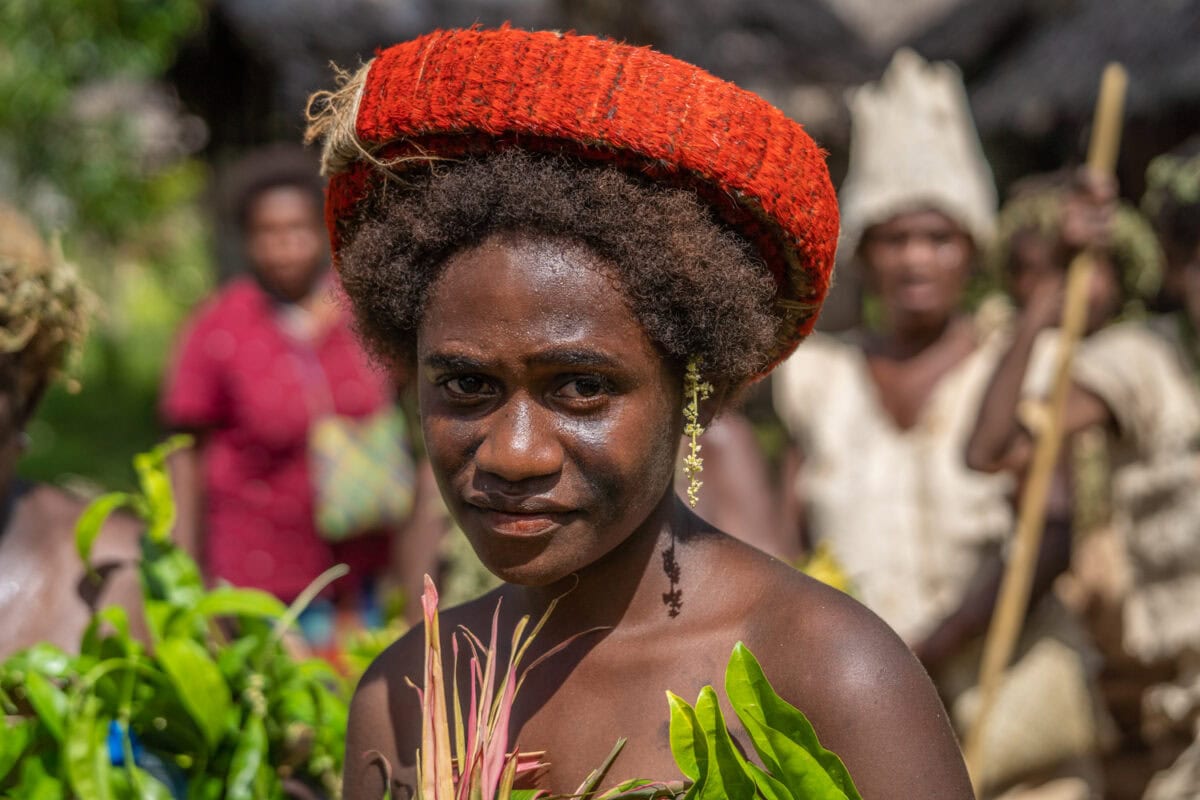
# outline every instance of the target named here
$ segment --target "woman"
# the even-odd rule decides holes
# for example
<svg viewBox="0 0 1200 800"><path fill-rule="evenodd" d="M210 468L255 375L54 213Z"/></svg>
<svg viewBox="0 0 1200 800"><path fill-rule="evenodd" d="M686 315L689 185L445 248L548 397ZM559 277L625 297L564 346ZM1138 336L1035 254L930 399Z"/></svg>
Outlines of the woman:
<svg viewBox="0 0 1200 800"><path fill-rule="evenodd" d="M438 32L384 51L329 98L309 133L326 136L327 212L340 272L365 337L386 359L414 366L427 448L443 497L484 563L507 583L480 600L445 613L443 629L485 630L499 601L501 630L563 598L534 647L542 651L583 631L594 631L539 667L518 697L511 728L524 750L544 750L552 767L543 787L569 794L623 735L630 741L610 771L613 776L677 777L667 738L664 688L687 694L718 680L734 641L745 640L783 695L809 715L824 743L842 756L865 797L970 797L970 788L952 737L929 681L899 641L859 605L701 522L673 492L674 457L683 431L685 366L700 364L713 396L700 410L703 422L807 333L827 286L837 217L822 155L800 128L757 98L663 55L594 38L504 29ZM365 675L352 704L345 794L356 799L384 796L382 757L400 785L412 786L421 725L418 698L404 682L421 678L423 632L416 629L387 651Z"/></svg>
<svg viewBox="0 0 1200 800"><path fill-rule="evenodd" d="M880 81L857 91L851 98L853 133L849 173L841 194L844 224L840 248L861 266L878 325L838 337L816 337L783 365L775 379L776 408L793 435L802 463L798 486L806 537L835 556L857 597L897 630L928 668L963 734L969 728L981 640L993 612L1003 568L1003 548L1014 527L1012 477L974 472L963 463L963 451L987 383L1004 348L1007 331L989 313L971 315L961 310L976 261L993 240L996 194L974 130L959 74L948 64L928 65L912 52L901 51ZM1032 698L1053 696L1060 718L996 709L1023 730L987 736L986 766L977 785L983 796L1053 786L1066 797L1094 797L1092 766L1085 757L1092 743L1061 719L1064 708L1086 733L1093 719L1079 655L1066 652L1063 662L1081 679L1058 685L1051 675L1031 675L1022 705L1033 708ZM1054 643L1061 639L1079 651L1081 634L1059 605L1045 595L1070 558L1069 517L1061 507L1049 526L1035 582L1035 614L1022 652L1038 646L1062 655ZM1061 743L1023 752L1021 740Z"/></svg>
<svg viewBox="0 0 1200 800"><path fill-rule="evenodd" d="M142 634L137 570L139 525L121 514L109 518L92 552L93 575L87 573L75 547L74 526L86 502L56 487L23 481L16 476L16 467L26 443L25 429L47 388L58 375L70 350L81 342L86 326L85 293L73 270L51 254L29 221L12 209L0 203L0 659L42 641L74 651L93 612L104 605L122 605L130 610L135 633Z"/></svg>
<svg viewBox="0 0 1200 800"><path fill-rule="evenodd" d="M169 427L195 434L198 448L180 453L172 461L183 523L177 535L200 560L209 579L267 590L289 603L322 572L343 561L352 572L334 586L334 604L322 599L301 620L308 641L322 649L335 646L335 628L371 623L379 610L375 595L380 580L391 573L419 589L420 574L432 568L408 550L389 573L394 551L410 542L397 540L394 527L377 525L348 537L322 536L317 525L315 433L325 419L361 421L389 412L393 395L390 379L372 367L350 332L348 315L336 301L321 221L320 181L313 157L296 147L273 147L247 155L236 167L232 204L252 274L231 281L195 315L184 332L163 393L162 414ZM393 487L396 498L410 501L412 471ZM389 439L381 443L398 453L407 443ZM333 472L357 466L349 458ZM436 552L432 541L424 551Z"/></svg>

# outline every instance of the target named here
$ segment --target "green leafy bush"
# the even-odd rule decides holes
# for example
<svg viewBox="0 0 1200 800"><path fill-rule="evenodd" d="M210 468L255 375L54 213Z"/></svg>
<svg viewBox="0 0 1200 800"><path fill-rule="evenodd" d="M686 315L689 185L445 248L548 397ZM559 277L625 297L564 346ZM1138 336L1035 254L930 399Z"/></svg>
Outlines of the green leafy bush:
<svg viewBox="0 0 1200 800"><path fill-rule="evenodd" d="M111 606L98 613L85 632L78 655L69 655L49 645L38 645L0 663L0 701L5 717L0 729L0 795L22 800L65 797L93 800L185 797L192 800L281 798L292 780L328 797L339 797L347 708L343 681L324 661L292 659L283 638L305 604L336 572L314 585L290 608L262 591L222 587L206 591L195 562L169 540L176 509L163 463L168 452L182 443L178 438L136 459L140 490L100 496L80 518L76 542L85 561L106 517L120 507L129 508L146 520L140 568L148 646L131 635L127 610Z"/></svg>

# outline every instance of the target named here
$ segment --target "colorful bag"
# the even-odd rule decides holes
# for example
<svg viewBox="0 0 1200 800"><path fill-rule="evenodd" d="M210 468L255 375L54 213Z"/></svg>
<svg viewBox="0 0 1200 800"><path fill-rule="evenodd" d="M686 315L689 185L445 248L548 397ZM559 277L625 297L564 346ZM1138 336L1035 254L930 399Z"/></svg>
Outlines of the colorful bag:
<svg viewBox="0 0 1200 800"><path fill-rule="evenodd" d="M357 419L332 414L318 418L311 428L309 436L310 467L314 496L314 512L317 531L326 540L336 542L348 539L369 531L398 526L408 518L413 504L414 463L409 444L407 425L400 408L390 407L372 415Z"/></svg>

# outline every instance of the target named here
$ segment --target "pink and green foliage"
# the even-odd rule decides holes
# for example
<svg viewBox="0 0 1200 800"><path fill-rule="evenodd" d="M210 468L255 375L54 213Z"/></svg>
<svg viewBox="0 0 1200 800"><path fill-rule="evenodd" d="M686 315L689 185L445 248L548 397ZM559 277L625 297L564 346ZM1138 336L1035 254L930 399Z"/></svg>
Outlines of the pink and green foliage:
<svg viewBox="0 0 1200 800"><path fill-rule="evenodd" d="M514 791L515 778L543 768L539 753L522 754L515 748L509 752L508 726L514 699L524 674L517 678L521 660L549 613L526 635L529 617L523 617L514 631L511 654L497 694L497 659L499 606L494 614L490 641L486 646L469 631L460 631L469 653L470 697L467 713L463 713L462 696L456 679L452 687L454 727L454 745L452 750L437 603L437 590L427 575L422 600L425 628L424 688L419 690L422 709L422 746L418 761L418 799L423 800L532 800L546 793ZM453 675L457 676L460 632L452 636Z"/></svg>
<svg viewBox="0 0 1200 800"><path fill-rule="evenodd" d="M839 757L822 747L805 715L776 694L754 656L740 641L735 647L726 670L725 691L763 766L748 760L729 732L712 686L704 686L694 707L668 691L671 748L678 767L689 782L626 781L599 795L599 786L626 742L620 738L603 764L589 775L570 798L600 800L862 800ZM508 729L515 697L530 670L574 642L575 636L547 651L520 672L521 661L554 609L554 603L527 634L531 618L522 616L514 630L509 660L502 675L497 675L499 606L494 614L488 645L464 628L451 637L453 674L457 678L460 634L469 658L470 693L465 716L457 679L451 687L455 742L452 748L438 615L438 595L427 576L423 604L425 628L424 688L418 690L422 707L422 746L418 754L418 800L557 800L544 790L513 788L517 778L547 768L539 753L521 753L515 745L509 750Z"/></svg>

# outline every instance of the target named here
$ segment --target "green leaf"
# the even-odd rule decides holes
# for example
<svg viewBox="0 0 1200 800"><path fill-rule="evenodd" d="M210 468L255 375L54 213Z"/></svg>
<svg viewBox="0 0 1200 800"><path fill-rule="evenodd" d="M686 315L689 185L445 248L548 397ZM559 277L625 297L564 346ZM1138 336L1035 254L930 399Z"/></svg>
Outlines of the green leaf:
<svg viewBox="0 0 1200 800"><path fill-rule="evenodd" d="M711 686L704 686L701 691L694 710L696 718L706 738L708 749L704 787L699 796L703 800L754 800L756 793L755 783L744 770L727 731L724 719L719 708L716 694Z"/></svg>
<svg viewBox="0 0 1200 800"><path fill-rule="evenodd" d="M30 672L25 675L24 691L39 718L55 739L60 742L63 740L65 723L68 714L69 702L65 693L37 672Z"/></svg>
<svg viewBox="0 0 1200 800"><path fill-rule="evenodd" d="M11 666L20 662L24 671L35 671L50 679L57 679L66 677L71 670L72 658L69 654L51 644L42 642L32 646L6 662L6 666Z"/></svg>
<svg viewBox="0 0 1200 800"><path fill-rule="evenodd" d="M785 701L775 692L752 653L740 641L734 648L726 671L726 693L736 713L750 736L755 749L770 772L796 796L818 800L828 798L862 800L840 758L820 745L815 732L804 714Z"/></svg>
<svg viewBox="0 0 1200 800"><path fill-rule="evenodd" d="M255 788L259 773L266 761L268 744L266 731L263 719L251 712L247 717L231 761L227 784L226 797L230 800L256 800Z"/></svg>
<svg viewBox="0 0 1200 800"><path fill-rule="evenodd" d="M172 637L164 640L159 644L155 655L174 685L183 704L202 731L210 747L215 747L222 736L231 701L230 689L217 665L202 645L190 639Z"/></svg>
<svg viewBox="0 0 1200 800"><path fill-rule="evenodd" d="M99 715L101 704L96 696L87 696L79 713L69 718L64 740L64 755L66 776L75 795L81 800L113 800L110 778L111 768L107 746L107 736L110 719Z"/></svg>
<svg viewBox="0 0 1200 800"><path fill-rule="evenodd" d="M117 510L123 507L134 507L136 503L135 497L127 493L117 492L100 496L90 503L83 512L76 523L75 532L76 549L85 565L89 564L91 550L108 517Z"/></svg>
<svg viewBox="0 0 1200 800"><path fill-rule="evenodd" d="M119 650L124 655L142 653L142 645L131 636L128 615L124 607L115 605L103 608L93 616L85 630L81 646L81 653L98 658L105 658L104 650L112 650L111 646L106 648L105 643L115 639ZM116 636L105 635L104 625L110 625Z"/></svg>
<svg viewBox="0 0 1200 800"><path fill-rule="evenodd" d="M236 639L220 650L217 659L218 666L229 684L233 685L243 675L252 656L256 655L263 647L262 637L250 635Z"/></svg>
<svg viewBox="0 0 1200 800"><path fill-rule="evenodd" d="M123 800L172 800L172 793L167 786L144 770L136 767L115 768L112 772L113 786L117 795Z"/></svg>
<svg viewBox="0 0 1200 800"><path fill-rule="evenodd" d="M252 616L278 619L286 613L287 607L274 596L264 591L253 589L242 589L230 587L219 587L206 593L193 607L192 614L205 618L228 616Z"/></svg>
<svg viewBox="0 0 1200 800"><path fill-rule="evenodd" d="M708 745L693 708L683 699L668 691L667 696L670 709L670 719L669 736L671 751L678 767L683 775L693 781L699 781L702 772L699 760L707 757Z"/></svg>
<svg viewBox="0 0 1200 800"><path fill-rule="evenodd" d="M143 605L144 617L152 638L156 642L173 634L198 637L204 634L204 619L187 615L200 602L205 593L202 577L194 560L185 552L168 541L158 543L146 535L142 540L142 559L139 567L143 592Z"/></svg>
<svg viewBox="0 0 1200 800"><path fill-rule="evenodd" d="M7 777L21 760L26 750L34 738L36 722L30 719L17 719L11 722L0 717L0 785L4 784Z"/></svg>
<svg viewBox="0 0 1200 800"><path fill-rule="evenodd" d="M145 502L144 514L147 525L147 534L151 540L160 543L168 541L176 519L176 506L170 480L163 466L161 458L156 458L154 453L142 453L134 457L134 465Z"/></svg>
<svg viewBox="0 0 1200 800"><path fill-rule="evenodd" d="M24 759L21 765L19 781L11 788L11 797L23 800L63 800L67 793L61 781L54 777L40 758L31 757Z"/></svg>

